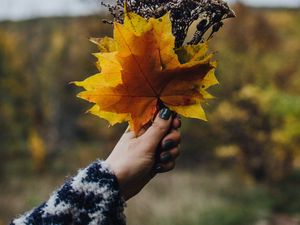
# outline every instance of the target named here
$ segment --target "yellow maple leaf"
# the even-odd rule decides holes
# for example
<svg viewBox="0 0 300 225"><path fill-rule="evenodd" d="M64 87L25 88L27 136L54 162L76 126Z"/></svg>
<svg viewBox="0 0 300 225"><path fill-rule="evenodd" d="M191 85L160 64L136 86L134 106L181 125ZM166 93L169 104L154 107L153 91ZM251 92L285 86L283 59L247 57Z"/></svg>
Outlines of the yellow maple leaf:
<svg viewBox="0 0 300 225"><path fill-rule="evenodd" d="M205 99L213 97L205 90L209 87L218 83L214 73L216 63L211 61L212 55L207 53L208 49L207 43L203 43L196 45L187 45L175 50L175 39L172 33L172 27L168 13L159 19L150 18L148 20L134 13L125 13L124 24L114 23L114 38L92 39L98 46L101 52L94 55L98 58L97 66L100 72L80 82L75 82L76 85L83 87L85 91L80 93L78 96L95 104L89 112L107 120L112 124L128 121L132 129L137 134L141 128L151 121L161 105L167 106L172 110L186 117L195 118L206 120L205 114L201 104Z"/></svg>

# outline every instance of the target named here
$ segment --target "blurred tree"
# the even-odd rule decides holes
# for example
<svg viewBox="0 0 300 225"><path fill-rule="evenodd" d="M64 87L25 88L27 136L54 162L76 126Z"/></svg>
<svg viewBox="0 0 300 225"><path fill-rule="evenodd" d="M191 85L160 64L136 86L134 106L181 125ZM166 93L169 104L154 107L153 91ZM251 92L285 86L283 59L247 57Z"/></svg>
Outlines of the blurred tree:
<svg viewBox="0 0 300 225"><path fill-rule="evenodd" d="M278 30L266 11L250 9L240 3L235 6L238 18L227 24L224 28L210 43L221 53L216 55L219 62L218 74L222 86L214 91L217 99L205 106L208 110L209 123L189 121L184 121L183 134L183 151L187 150L182 159L184 166L219 164L220 160L214 153L221 157L229 157L231 162L235 159L245 173L260 181L273 181L283 179L293 167L293 159L297 156L298 136L298 118L299 76L300 68L296 59L300 49L297 34L290 38L295 41L283 41L284 27ZM54 158L61 149L70 149L78 142L92 144L106 140L107 150L111 148L121 129L116 128L108 129L106 122L84 115L84 111L89 108L87 104L74 97L79 90L68 84L70 81L83 79L96 71L92 63L93 59L89 54L97 49L86 40L91 36L98 37L113 34L110 25L103 25L98 18L62 18L33 20L16 23L1 23L0 52L0 101L1 129L6 131L0 133L2 152L13 157L22 157L26 154L36 157L27 150L34 129L44 146L44 151L30 151L34 152L45 152L45 157ZM292 42L296 47L290 48ZM280 50L281 55L274 54Z"/></svg>
<svg viewBox="0 0 300 225"><path fill-rule="evenodd" d="M111 34L111 27L107 25L102 25L100 20L93 18L79 18L74 20L70 19L31 20L14 24L6 23L2 24L0 43L0 103L1 127L5 132L0 133L2 157L22 157L20 153L31 155L34 161L42 161L43 157L53 157L61 150L61 146L70 145L74 141L96 140L101 135L100 126L91 116L86 118L85 124L90 123L88 128L79 121L83 120L79 115L84 116L84 111L88 106L75 97L78 90L70 85L69 81L83 79L85 75L95 73L91 55L93 45L87 40L91 36L99 36ZM43 148L33 148L28 146L35 146L39 138L39 143L43 143ZM89 129L96 129L94 137ZM112 132L117 131L113 128Z"/></svg>
<svg viewBox="0 0 300 225"><path fill-rule="evenodd" d="M45 144L43 140L39 134L36 130L32 129L32 130L29 135L28 141L28 145L33 161L35 169L38 171L42 170L44 168L45 158L46 153Z"/></svg>
<svg viewBox="0 0 300 225"><path fill-rule="evenodd" d="M263 182L268 182L271 184L280 180L289 175L293 167L293 161L300 153L298 149L300 133L296 131L299 129L300 122L297 120L298 116L298 106L300 102L300 98L292 98L295 105L288 105L286 99L289 96L283 96L275 90L269 89L265 90L252 86L245 86L236 96L234 100L235 104L225 102L219 105L218 109L214 113L214 125L219 128L215 132L225 132L223 142L227 145L233 145L239 147L234 152L239 164L244 171L258 181ZM222 124L221 128L216 124ZM228 133L229 130L235 131ZM283 112L281 109L285 109Z"/></svg>
<svg viewBox="0 0 300 225"><path fill-rule="evenodd" d="M4 160L0 164L3 167L7 161L6 157L14 154L17 150L21 150L23 153L26 145L24 137L26 132L26 128L28 120L27 117L26 103L28 99L27 94L26 86L23 86L27 79L23 75L20 70L22 64L20 62L18 58L14 57L16 53L15 48L15 42L18 38L4 32L3 30L0 30L0 102L0 113L1 117L0 122L1 131L0 133L1 153L4 157L0 157L0 160Z"/></svg>

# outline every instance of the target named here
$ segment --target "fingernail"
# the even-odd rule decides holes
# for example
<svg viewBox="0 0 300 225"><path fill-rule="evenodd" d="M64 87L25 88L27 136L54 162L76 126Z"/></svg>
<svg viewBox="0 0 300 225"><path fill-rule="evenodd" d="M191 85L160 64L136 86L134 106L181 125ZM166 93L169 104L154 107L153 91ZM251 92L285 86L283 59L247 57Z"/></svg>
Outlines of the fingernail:
<svg viewBox="0 0 300 225"><path fill-rule="evenodd" d="M172 159L172 155L168 152L164 152L166 153L162 153L160 157L160 161L163 163L165 163L171 160Z"/></svg>
<svg viewBox="0 0 300 225"><path fill-rule="evenodd" d="M160 118L164 120L169 120L170 116L171 118L172 113L168 108L164 108L160 111L159 116Z"/></svg>
<svg viewBox="0 0 300 225"><path fill-rule="evenodd" d="M163 150L169 150L175 147L176 147L176 143L175 142L171 140L166 140L168 141L165 141L162 145Z"/></svg>
<svg viewBox="0 0 300 225"><path fill-rule="evenodd" d="M157 172L161 172L163 168L162 167L161 165L157 165L155 168L156 173Z"/></svg>

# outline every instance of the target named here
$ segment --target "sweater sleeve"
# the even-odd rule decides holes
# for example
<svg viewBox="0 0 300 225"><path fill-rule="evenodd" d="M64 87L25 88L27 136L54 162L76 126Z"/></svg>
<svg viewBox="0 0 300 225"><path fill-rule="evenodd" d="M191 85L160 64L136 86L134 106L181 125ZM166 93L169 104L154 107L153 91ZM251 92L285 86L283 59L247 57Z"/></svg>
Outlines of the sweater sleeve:
<svg viewBox="0 0 300 225"><path fill-rule="evenodd" d="M78 171L78 174L66 182L62 187L52 194L48 201L17 219L13 220L10 225L72 225L125 225L125 217L123 213L125 202L121 196L119 190L117 179L104 161L96 161L84 169Z"/></svg>

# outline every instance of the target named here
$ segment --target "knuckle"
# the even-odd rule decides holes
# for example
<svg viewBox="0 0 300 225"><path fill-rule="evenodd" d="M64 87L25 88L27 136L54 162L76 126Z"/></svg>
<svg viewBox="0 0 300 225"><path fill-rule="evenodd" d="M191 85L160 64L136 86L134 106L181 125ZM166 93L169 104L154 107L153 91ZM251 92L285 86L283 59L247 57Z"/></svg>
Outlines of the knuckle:
<svg viewBox="0 0 300 225"><path fill-rule="evenodd" d="M169 171L173 170L175 167L175 162L173 161L169 163L168 163L166 167L166 170Z"/></svg>
<svg viewBox="0 0 300 225"><path fill-rule="evenodd" d="M171 171L175 168L175 161L172 161L167 164L163 166L163 171L162 169L161 173L165 173Z"/></svg>
<svg viewBox="0 0 300 225"><path fill-rule="evenodd" d="M176 165L175 162L171 162L170 166L170 170L173 170L174 169Z"/></svg>
<svg viewBox="0 0 300 225"><path fill-rule="evenodd" d="M152 125L154 129L155 129L160 132L163 133L167 132L168 128L165 124L160 123L156 121L154 121Z"/></svg>
<svg viewBox="0 0 300 225"><path fill-rule="evenodd" d="M172 135L174 139L175 141L176 139L176 142L180 143L181 141L181 135L179 131L174 130L173 132L172 130Z"/></svg>
<svg viewBox="0 0 300 225"><path fill-rule="evenodd" d="M181 153L178 147L177 147L173 150L172 154L174 158L175 158L179 157Z"/></svg>

